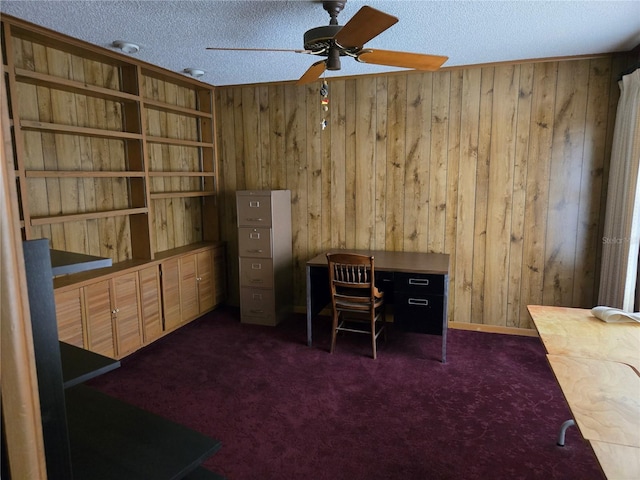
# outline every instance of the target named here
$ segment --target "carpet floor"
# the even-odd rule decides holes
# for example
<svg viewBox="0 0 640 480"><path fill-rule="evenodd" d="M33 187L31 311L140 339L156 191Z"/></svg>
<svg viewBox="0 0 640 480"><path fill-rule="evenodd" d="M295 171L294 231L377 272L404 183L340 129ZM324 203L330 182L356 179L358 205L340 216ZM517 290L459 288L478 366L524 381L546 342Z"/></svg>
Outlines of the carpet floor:
<svg viewBox="0 0 640 480"><path fill-rule="evenodd" d="M88 383L97 389L222 441L222 448L203 465L231 480L310 480L545 479L604 479L594 455L575 427L568 429L565 448L556 446L557 429L571 414L549 367L540 339L449 329L446 364L440 363L441 337L389 330L387 341L379 343L378 358L373 361L368 337L346 333L338 337L335 354L329 354L329 320L321 317L314 324L314 346L306 346L305 318L300 314L275 327L240 324L238 310L221 307L121 361L123 366Z"/></svg>

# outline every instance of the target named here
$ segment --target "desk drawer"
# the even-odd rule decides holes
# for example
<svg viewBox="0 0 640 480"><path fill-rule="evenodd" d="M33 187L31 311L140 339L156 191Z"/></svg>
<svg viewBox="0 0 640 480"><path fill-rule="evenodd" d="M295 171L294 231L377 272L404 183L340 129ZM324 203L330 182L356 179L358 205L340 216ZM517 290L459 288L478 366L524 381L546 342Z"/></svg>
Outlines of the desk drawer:
<svg viewBox="0 0 640 480"><path fill-rule="evenodd" d="M241 257L239 261L240 269L240 282L241 286L268 288L272 288L274 284L273 263L272 259L246 258Z"/></svg>
<svg viewBox="0 0 640 480"><path fill-rule="evenodd" d="M237 195L237 211L238 215L237 219L239 227L245 226L270 227L272 218L271 199L270 195L259 195L248 194L244 195Z"/></svg>
<svg viewBox="0 0 640 480"><path fill-rule="evenodd" d="M443 295L445 290L444 283L445 275L429 274L424 274L396 272L394 276L395 292L401 292L416 293L420 295L429 294Z"/></svg>
<svg viewBox="0 0 640 480"><path fill-rule="evenodd" d="M401 292L396 291L394 301L394 325L401 330L412 332L442 335L443 326L444 298L442 295L429 295Z"/></svg>
<svg viewBox="0 0 640 480"><path fill-rule="evenodd" d="M271 229L265 228L254 228L244 227L238 229L238 233L239 257L270 258L272 257L271 237Z"/></svg>

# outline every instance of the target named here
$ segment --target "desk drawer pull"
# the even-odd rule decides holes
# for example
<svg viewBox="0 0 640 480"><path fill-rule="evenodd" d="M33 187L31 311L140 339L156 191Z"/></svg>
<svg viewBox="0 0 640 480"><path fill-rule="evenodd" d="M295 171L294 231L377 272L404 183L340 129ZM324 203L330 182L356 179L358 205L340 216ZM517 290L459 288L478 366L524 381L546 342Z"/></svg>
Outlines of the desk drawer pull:
<svg viewBox="0 0 640 480"><path fill-rule="evenodd" d="M413 305L429 306L429 302L428 299L421 299L409 298L408 300L408 304Z"/></svg>
<svg viewBox="0 0 640 480"><path fill-rule="evenodd" d="M429 279L415 278L410 278L408 282L411 285L428 286L429 284Z"/></svg>

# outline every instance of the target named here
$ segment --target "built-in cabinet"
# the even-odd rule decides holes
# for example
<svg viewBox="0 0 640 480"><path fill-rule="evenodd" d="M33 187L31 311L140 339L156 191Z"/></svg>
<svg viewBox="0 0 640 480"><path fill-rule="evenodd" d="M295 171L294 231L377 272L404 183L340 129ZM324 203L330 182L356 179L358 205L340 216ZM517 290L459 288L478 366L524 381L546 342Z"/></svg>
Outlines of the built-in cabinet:
<svg viewBox="0 0 640 480"><path fill-rule="evenodd" d="M225 251L222 245L217 246L163 261L160 265L162 276L162 290L163 310L165 314L165 330L171 330L198 317L207 311L224 301L226 293L226 265L224 261Z"/></svg>
<svg viewBox="0 0 640 480"><path fill-rule="evenodd" d="M103 274L96 272L87 272L56 278L54 282L55 290L55 300L59 337L61 341L113 358L121 358L156 340L167 333L199 317L224 301L226 289L225 265L223 261L225 254L224 244L219 243L211 245L202 245L194 252L183 253L177 252L167 260L133 266L122 271Z"/></svg>
<svg viewBox="0 0 640 480"><path fill-rule="evenodd" d="M292 306L292 248L291 225L291 192L287 190L253 191L238 191L236 195L237 207L241 322L247 323L275 326L290 313Z"/></svg>

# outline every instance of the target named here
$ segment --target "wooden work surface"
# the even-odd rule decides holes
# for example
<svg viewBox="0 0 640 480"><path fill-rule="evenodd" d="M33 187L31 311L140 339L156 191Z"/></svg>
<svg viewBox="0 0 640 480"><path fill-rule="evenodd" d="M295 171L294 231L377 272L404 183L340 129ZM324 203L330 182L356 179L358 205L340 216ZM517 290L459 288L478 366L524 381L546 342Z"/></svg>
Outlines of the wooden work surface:
<svg viewBox="0 0 640 480"><path fill-rule="evenodd" d="M615 362L555 355L547 355L549 362L568 403L580 432L585 439L640 448L640 377L627 365Z"/></svg>
<svg viewBox="0 0 640 480"><path fill-rule="evenodd" d="M529 305L528 308L533 321L547 352L551 355L561 355L597 359L624 363L630 366L635 370L636 374L640 374L640 324L634 323L606 323L594 317L589 309Z"/></svg>
<svg viewBox="0 0 640 480"><path fill-rule="evenodd" d="M594 317L589 309L529 305L528 309L542 341L548 353L548 360L570 408L574 419L583 437L589 441L605 476L612 480L640 479L640 325L633 323L606 323Z"/></svg>
<svg viewBox="0 0 640 480"><path fill-rule="evenodd" d="M640 448L626 446L591 440L590 443L600 463L602 469L610 480L636 480L640 478Z"/></svg>
<svg viewBox="0 0 640 480"><path fill-rule="evenodd" d="M374 256L375 265L375 269L381 271L400 271L410 273L438 274L447 275L449 272L449 254L442 254L418 252L399 252L360 250L337 249L325 252L314 257L307 262L307 266L327 266L327 262L326 253L354 253Z"/></svg>

